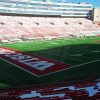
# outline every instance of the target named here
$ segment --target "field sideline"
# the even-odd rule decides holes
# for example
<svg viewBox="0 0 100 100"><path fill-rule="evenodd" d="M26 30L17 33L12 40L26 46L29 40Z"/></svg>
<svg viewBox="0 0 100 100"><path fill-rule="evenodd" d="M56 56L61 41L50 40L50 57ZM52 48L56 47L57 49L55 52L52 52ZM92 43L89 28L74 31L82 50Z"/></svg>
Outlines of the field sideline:
<svg viewBox="0 0 100 100"><path fill-rule="evenodd" d="M59 82L66 80L66 81L80 79L84 79L87 77L89 77L97 74L97 77L100 77L100 37L87 37L83 38L73 39L52 40L34 41L25 42L19 43L0 44L1 47L5 47L14 49L18 50L32 54L34 54L42 56L46 58L48 58L56 60L60 62L64 62L64 63L72 65L72 67L66 70L59 71L55 73L50 74L40 77L40 78L30 74L23 70L18 68L10 63L7 62L2 59L0 59L0 88L4 88L9 87L23 85L28 85L48 83Z"/></svg>

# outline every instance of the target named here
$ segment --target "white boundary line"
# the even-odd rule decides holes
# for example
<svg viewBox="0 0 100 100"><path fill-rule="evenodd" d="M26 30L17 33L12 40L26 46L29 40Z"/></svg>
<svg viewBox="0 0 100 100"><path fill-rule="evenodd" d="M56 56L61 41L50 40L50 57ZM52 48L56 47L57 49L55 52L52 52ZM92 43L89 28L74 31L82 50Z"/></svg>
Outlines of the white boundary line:
<svg viewBox="0 0 100 100"><path fill-rule="evenodd" d="M90 64L95 62L100 61L100 60L95 60L81 64L73 66L73 68L76 67L83 65L85 65Z"/></svg>
<svg viewBox="0 0 100 100"><path fill-rule="evenodd" d="M67 68L57 71L53 72L43 75L37 76L39 75L33 74L33 73L29 71L24 69L25 68L22 68L17 65L13 64L13 63L2 58L0 58L1 59L17 67L31 74L31 75L35 75L37 77L41 77L49 75L55 73L59 72L70 69L77 67L81 67L79 66L90 64L95 62L100 61L100 60L96 60L85 63L77 65Z"/></svg>
<svg viewBox="0 0 100 100"><path fill-rule="evenodd" d="M49 75L54 73L59 72L70 69L77 67L79 67L83 65L85 65L99 61L100 61L100 60L95 60L93 61L92 61L85 63L77 65L67 68L63 69L59 71L52 72L44 75L42 75L39 77Z"/></svg>
<svg viewBox="0 0 100 100"><path fill-rule="evenodd" d="M12 65L13 65L29 73L32 75L35 75L36 77L40 77L38 76L35 74L34 74L31 72L23 68L22 68L15 64L2 58L0 56L0 59L5 61L11 64Z"/></svg>

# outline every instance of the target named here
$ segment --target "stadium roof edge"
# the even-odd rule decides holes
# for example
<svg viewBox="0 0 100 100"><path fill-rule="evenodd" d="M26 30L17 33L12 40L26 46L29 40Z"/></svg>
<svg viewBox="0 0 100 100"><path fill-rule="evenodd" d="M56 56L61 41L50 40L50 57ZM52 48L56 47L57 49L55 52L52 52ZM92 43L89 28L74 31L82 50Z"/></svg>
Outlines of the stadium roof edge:
<svg viewBox="0 0 100 100"><path fill-rule="evenodd" d="M0 15L7 16L20 16L24 17L22 16L27 17L63 17L70 18L68 17L73 18L84 18L84 16L71 16L59 15L43 15L39 14L41 15L37 14L25 14L13 13L1 13L0 11ZM87 18L87 17L86 16L86 18Z"/></svg>

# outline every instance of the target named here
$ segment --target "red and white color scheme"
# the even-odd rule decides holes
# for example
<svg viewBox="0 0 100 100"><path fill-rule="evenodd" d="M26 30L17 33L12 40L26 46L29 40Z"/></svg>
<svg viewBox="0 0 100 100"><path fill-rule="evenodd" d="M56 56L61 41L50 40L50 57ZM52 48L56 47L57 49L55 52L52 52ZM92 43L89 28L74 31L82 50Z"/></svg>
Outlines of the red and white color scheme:
<svg viewBox="0 0 100 100"><path fill-rule="evenodd" d="M37 76L43 76L43 75L52 73L58 71L63 70L70 67L72 66L68 64L64 64L63 62L60 62L46 58L40 56L27 53L16 50L6 48L0 47L0 58L1 58L11 63L24 70L28 72Z"/></svg>

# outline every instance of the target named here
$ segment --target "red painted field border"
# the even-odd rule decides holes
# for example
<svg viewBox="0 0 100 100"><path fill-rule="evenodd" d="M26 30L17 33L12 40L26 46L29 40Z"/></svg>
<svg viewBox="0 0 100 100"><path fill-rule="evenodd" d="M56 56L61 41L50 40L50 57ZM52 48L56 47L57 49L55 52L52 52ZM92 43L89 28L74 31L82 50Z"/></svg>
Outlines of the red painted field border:
<svg viewBox="0 0 100 100"><path fill-rule="evenodd" d="M8 48L0 47L0 51L5 51L4 53L0 52L0 58L4 58L3 59L8 61L14 64L15 65L19 66L21 69L27 70L27 71L32 73L36 75L37 76L41 76L52 73L62 70L72 67L71 66L70 64L66 64L62 62L58 62L58 61L46 58L33 54L28 53L17 50L12 49ZM30 66L24 63L20 62L17 60L15 60L10 57L4 56L6 55L6 51L8 50L11 52L15 52L16 54L21 53L23 55L25 55L30 56L34 58L38 58L39 60L37 61L47 61L48 63L52 63L55 65L50 66L52 67L47 68L44 70L38 70L37 68L33 67ZM13 53L10 53L10 55L13 55ZM37 62L35 60L31 62Z"/></svg>

